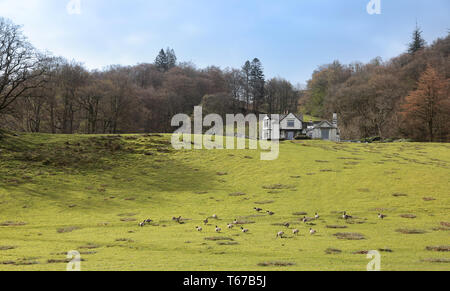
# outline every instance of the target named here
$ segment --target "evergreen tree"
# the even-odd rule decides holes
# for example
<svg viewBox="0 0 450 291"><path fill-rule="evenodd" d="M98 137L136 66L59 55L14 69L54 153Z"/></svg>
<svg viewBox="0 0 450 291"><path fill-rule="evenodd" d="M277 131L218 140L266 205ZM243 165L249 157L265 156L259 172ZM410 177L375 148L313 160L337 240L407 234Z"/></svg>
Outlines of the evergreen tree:
<svg viewBox="0 0 450 291"><path fill-rule="evenodd" d="M253 109L255 113L259 110L259 106L263 103L265 94L264 90L265 84L265 78L262 64L258 58L255 58L251 64L250 79L250 83L251 91L253 99Z"/></svg>
<svg viewBox="0 0 450 291"><path fill-rule="evenodd" d="M165 72L169 69L168 64L168 59L167 55L163 49L162 48L155 60L155 65L160 71Z"/></svg>
<svg viewBox="0 0 450 291"><path fill-rule="evenodd" d="M420 27L416 25L416 28L413 33L413 38L411 43L410 43L408 52L411 54L413 54L423 49L426 45L426 41L423 39L422 34L423 33L420 28Z"/></svg>
<svg viewBox="0 0 450 291"><path fill-rule="evenodd" d="M176 66L177 62L177 58L175 53L173 49L167 48L166 50L167 64L168 69L170 69Z"/></svg>

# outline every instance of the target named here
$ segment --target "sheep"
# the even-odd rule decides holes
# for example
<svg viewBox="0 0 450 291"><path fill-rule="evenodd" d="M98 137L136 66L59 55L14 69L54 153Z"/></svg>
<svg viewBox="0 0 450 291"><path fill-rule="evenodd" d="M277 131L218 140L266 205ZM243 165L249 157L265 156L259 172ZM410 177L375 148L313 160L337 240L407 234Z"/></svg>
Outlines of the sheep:
<svg viewBox="0 0 450 291"><path fill-rule="evenodd" d="M288 228L290 227L290 223L286 223L282 226L286 226L284 227Z"/></svg>
<svg viewBox="0 0 450 291"><path fill-rule="evenodd" d="M145 226L145 222L143 222L139 223L140 228L141 227L144 227Z"/></svg>
<svg viewBox="0 0 450 291"><path fill-rule="evenodd" d="M227 225L228 229L233 229L234 225L233 224L229 224Z"/></svg>
<svg viewBox="0 0 450 291"><path fill-rule="evenodd" d="M299 234L299 230L298 229L294 229L293 232L294 235L298 235Z"/></svg>
<svg viewBox="0 0 450 291"><path fill-rule="evenodd" d="M317 212L315 215L315 218L316 220L320 218L320 217Z"/></svg>
<svg viewBox="0 0 450 291"><path fill-rule="evenodd" d="M215 230L218 234L219 233L223 230L217 226L216 226Z"/></svg>
<svg viewBox="0 0 450 291"><path fill-rule="evenodd" d="M272 216L272 215L276 214L274 212L270 211L266 211L268 215Z"/></svg>
<svg viewBox="0 0 450 291"><path fill-rule="evenodd" d="M310 234L313 235L317 233L317 231L311 228L310 229Z"/></svg>
<svg viewBox="0 0 450 291"><path fill-rule="evenodd" d="M202 232L203 229L201 227L197 226L196 229L198 232Z"/></svg>
<svg viewBox="0 0 450 291"><path fill-rule="evenodd" d="M212 215L213 220L214 219L218 219L218 217L215 213L214 215Z"/></svg>
<svg viewBox="0 0 450 291"><path fill-rule="evenodd" d="M146 222L145 223L149 224L154 221L152 219L148 219L144 221Z"/></svg>
<svg viewBox="0 0 450 291"><path fill-rule="evenodd" d="M244 233L248 233L249 231L249 229L248 229L241 227L242 232Z"/></svg>
<svg viewBox="0 0 450 291"><path fill-rule="evenodd" d="M304 223L308 222L308 218L307 220L306 215L302 220L303 224Z"/></svg>
<svg viewBox="0 0 450 291"><path fill-rule="evenodd" d="M236 219L234 219L233 224L238 224L240 222Z"/></svg>
<svg viewBox="0 0 450 291"><path fill-rule="evenodd" d="M209 221L207 217L203 222L204 222L204 225L206 225L210 222Z"/></svg>
<svg viewBox="0 0 450 291"><path fill-rule="evenodd" d="M380 213L378 214L378 218L383 220L383 219L387 217L387 216Z"/></svg>
<svg viewBox="0 0 450 291"><path fill-rule="evenodd" d="M278 232L276 238L281 237L279 238L283 238L284 233L285 232L282 231Z"/></svg>
<svg viewBox="0 0 450 291"><path fill-rule="evenodd" d="M349 219L354 218L351 216L346 214L348 213L345 211L344 212L342 218L346 220Z"/></svg>
<svg viewBox="0 0 450 291"><path fill-rule="evenodd" d="M258 212L260 212L264 210L260 208L256 208L255 206L254 210Z"/></svg>

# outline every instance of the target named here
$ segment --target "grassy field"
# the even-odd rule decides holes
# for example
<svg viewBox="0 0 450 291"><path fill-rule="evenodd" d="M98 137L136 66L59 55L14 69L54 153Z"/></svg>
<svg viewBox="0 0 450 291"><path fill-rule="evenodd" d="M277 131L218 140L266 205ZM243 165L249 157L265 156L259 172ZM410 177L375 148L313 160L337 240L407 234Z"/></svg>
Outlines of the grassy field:
<svg viewBox="0 0 450 291"><path fill-rule="evenodd" d="M294 142L286 141L281 144L279 160L262 162L258 151L245 150L237 151L221 150L173 151L169 143L170 136L149 135L93 136L35 135L26 134L16 137L9 136L0 140L0 270L66 270L66 252L77 249L82 255L81 270L365 270L368 262L365 251L380 250L382 270L450 270L450 144L393 143L389 144L340 144L317 141ZM236 219L251 231L247 234L240 232L239 226L230 231L225 227ZM273 216L255 212L254 206L275 212ZM317 211L321 219L303 223L302 216L313 217ZM141 229L137 224L148 217L155 221ZM202 220L215 214L219 216L204 227ZM347 211L354 219L341 219L342 211ZM173 221L174 216L182 216L184 225ZM278 231L287 233L284 239L275 238ZM388 216L384 221L377 218L379 211ZM221 234L214 233L216 224L223 229ZM196 232L195 226L203 226L203 233ZM294 228L301 230L298 236L291 234ZM309 228L314 228L318 233L311 237ZM281 224L291 223L290 230Z"/></svg>

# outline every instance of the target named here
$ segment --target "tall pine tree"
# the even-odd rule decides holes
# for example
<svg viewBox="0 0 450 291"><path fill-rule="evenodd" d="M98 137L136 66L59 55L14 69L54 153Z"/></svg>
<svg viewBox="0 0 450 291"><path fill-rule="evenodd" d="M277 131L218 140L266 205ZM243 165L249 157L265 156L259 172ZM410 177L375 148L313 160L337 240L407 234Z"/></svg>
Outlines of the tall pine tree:
<svg viewBox="0 0 450 291"><path fill-rule="evenodd" d="M165 72L168 70L168 58L164 50L162 48L155 60L155 65L160 71Z"/></svg>
<svg viewBox="0 0 450 291"><path fill-rule="evenodd" d="M162 48L155 60L155 65L160 71L165 72L176 66L177 62L177 58L173 49L167 48L165 52Z"/></svg>
<svg viewBox="0 0 450 291"><path fill-rule="evenodd" d="M261 62L257 57L251 62L250 81L251 91L253 99L253 109L256 114L259 110L259 106L264 102L265 91L264 93L265 81L265 76L263 71L263 67Z"/></svg>
<svg viewBox="0 0 450 291"><path fill-rule="evenodd" d="M412 42L410 43L408 52L411 54L413 54L423 49L426 45L426 41L423 39L422 34L423 33L419 26L417 25L416 24L416 28L413 33Z"/></svg>

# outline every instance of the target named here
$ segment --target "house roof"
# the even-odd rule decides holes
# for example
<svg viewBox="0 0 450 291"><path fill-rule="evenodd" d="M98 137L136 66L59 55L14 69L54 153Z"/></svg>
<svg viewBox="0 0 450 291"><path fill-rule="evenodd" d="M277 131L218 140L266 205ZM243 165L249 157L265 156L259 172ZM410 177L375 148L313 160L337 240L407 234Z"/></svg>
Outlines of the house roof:
<svg viewBox="0 0 450 291"><path fill-rule="evenodd" d="M337 127L328 121L322 121L320 122L319 123L314 125L314 128L335 128Z"/></svg>
<svg viewBox="0 0 450 291"><path fill-rule="evenodd" d="M303 122L303 115L301 114L292 114L295 118L302 122ZM287 118L290 114L291 116L291 113L287 114L284 114L280 115L280 122Z"/></svg>

